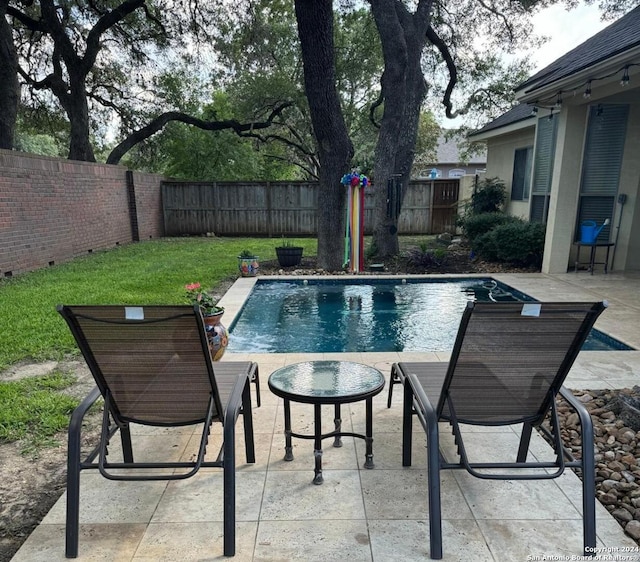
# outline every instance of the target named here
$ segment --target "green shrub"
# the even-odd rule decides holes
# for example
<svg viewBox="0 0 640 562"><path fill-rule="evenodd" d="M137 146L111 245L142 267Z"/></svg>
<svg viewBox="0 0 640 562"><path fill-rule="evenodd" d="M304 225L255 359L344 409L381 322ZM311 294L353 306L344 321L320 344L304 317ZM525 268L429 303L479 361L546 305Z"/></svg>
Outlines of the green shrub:
<svg viewBox="0 0 640 562"><path fill-rule="evenodd" d="M513 220L518 220L517 218L505 214L501 212L494 212L492 213L474 214L466 215L461 222L461 227L464 235L470 242L475 250L476 239L489 232L497 226Z"/></svg>
<svg viewBox="0 0 640 562"><path fill-rule="evenodd" d="M534 265L540 267L544 249L545 231L545 225L541 223L533 223L522 221L504 223L496 227L491 233L495 246L498 260L523 265Z"/></svg>
<svg viewBox="0 0 640 562"><path fill-rule="evenodd" d="M471 198L471 205L470 210L472 214L495 213L501 210L506 200L506 187L503 181L498 178L486 178L479 183Z"/></svg>
<svg viewBox="0 0 640 562"><path fill-rule="evenodd" d="M472 249L475 254L487 261L498 261L498 252L495 239L493 235L493 229L492 231L486 232L476 237L473 242Z"/></svg>
<svg viewBox="0 0 640 562"><path fill-rule="evenodd" d="M486 261L493 261L506 262L518 265L527 266L531 265L540 267L544 248L545 230L545 225L538 223L530 223L514 217L514 219L499 225L490 231L478 236L474 241L473 250Z"/></svg>

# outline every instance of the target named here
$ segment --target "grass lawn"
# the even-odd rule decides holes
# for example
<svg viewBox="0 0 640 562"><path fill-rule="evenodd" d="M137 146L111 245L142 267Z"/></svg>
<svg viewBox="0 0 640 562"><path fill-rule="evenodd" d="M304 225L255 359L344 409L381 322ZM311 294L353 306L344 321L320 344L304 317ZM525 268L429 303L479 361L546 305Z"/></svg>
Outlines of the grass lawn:
<svg viewBox="0 0 640 562"><path fill-rule="evenodd" d="M244 248L252 251L263 260L276 259L275 247L281 243L281 239L213 238L165 238L120 247L75 259L71 262L0 281L0 371L22 360L40 361L60 358L76 351L75 343L66 325L54 308L59 304L169 304L188 303L183 286L188 283L200 282L204 288L214 290L223 280L238 277L237 256ZM294 244L304 246L305 255L316 255L317 239L293 239Z"/></svg>

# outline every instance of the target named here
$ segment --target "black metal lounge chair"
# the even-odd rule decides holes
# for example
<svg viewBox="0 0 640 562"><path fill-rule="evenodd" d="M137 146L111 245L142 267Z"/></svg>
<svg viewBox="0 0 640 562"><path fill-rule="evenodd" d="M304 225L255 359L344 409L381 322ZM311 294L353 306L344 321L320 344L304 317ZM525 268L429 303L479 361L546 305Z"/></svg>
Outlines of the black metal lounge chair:
<svg viewBox="0 0 640 562"><path fill-rule="evenodd" d="M442 559L442 542L440 470L464 468L475 477L497 479L545 479L559 477L566 467L579 467L582 472L583 535L585 555L593 554L596 545L595 522L595 475L593 429L591 418L582 404L562 385L591 328L599 315L607 307L606 303L470 303L464 312L449 363L398 363L393 366L404 384L403 429L403 466L411 466L412 421L415 414L426 431L430 530L430 554L433 559ZM459 424L490 426L521 424L523 428L515 462L472 463L467 454L464 440L473 438L472 432L463 438ZM577 460L562 446L555 399L559 393L579 415L582 434L581 460ZM545 462L526 462L533 427L539 428L553 445L555 458ZM459 458L457 462L447 462L439 449L439 421L450 422ZM548 414L550 428L540 426ZM500 469L499 473L486 471Z"/></svg>
<svg viewBox="0 0 640 562"><path fill-rule="evenodd" d="M80 471L97 468L104 477L114 480L169 480L189 478L202 467L222 467L224 476L224 555L235 555L235 425L239 415L243 414L246 458L248 463L255 463L255 454L249 384L252 376L257 376L257 364L250 362L220 362L212 363L202 318L198 307L184 306L59 306L58 311L65 319L98 385L73 412L69 428L66 531L66 557L75 558L78 554ZM134 462L129 423L168 427L202 424L202 435L196 460L189 462ZM81 455L81 426L87 410L101 396L105 399L100 443L82 460ZM223 445L215 461L205 460L206 448L213 421L222 423ZM107 457L109 441L119 429L124 462L109 462Z"/></svg>

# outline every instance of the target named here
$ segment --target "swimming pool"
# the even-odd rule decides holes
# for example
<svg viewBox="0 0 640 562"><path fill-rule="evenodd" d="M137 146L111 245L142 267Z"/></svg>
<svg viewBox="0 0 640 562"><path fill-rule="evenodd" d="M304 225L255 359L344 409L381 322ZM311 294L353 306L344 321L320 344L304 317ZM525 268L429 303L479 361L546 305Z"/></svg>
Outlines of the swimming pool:
<svg viewBox="0 0 640 562"><path fill-rule="evenodd" d="M313 279L289 281L270 280L257 282L239 315L231 326L228 352L280 353L314 352L451 351L465 303L470 299L485 300L533 301L533 298L491 278L453 278L408 280L395 279L366 279L331 280ZM595 350L619 350L632 348L594 329L582 349Z"/></svg>

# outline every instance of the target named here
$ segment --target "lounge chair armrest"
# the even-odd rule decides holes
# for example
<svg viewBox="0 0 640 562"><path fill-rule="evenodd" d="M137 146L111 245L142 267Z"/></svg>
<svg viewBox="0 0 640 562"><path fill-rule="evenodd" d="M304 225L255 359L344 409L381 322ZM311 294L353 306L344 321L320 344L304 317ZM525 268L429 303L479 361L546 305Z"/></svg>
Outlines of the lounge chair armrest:
<svg viewBox="0 0 640 562"><path fill-rule="evenodd" d="M243 404L243 393L246 387L248 390L249 381L249 377L247 373L239 373L233 388L230 394L225 410L224 422L225 434L228 428L233 428L238 417Z"/></svg>
<svg viewBox="0 0 640 562"><path fill-rule="evenodd" d="M593 422L589 413L582 402L577 399L570 390L563 386L560 389L559 393L569 404L575 411L578 414L583 435L587 434L587 438L593 440Z"/></svg>
<svg viewBox="0 0 640 562"><path fill-rule="evenodd" d="M409 373L407 377L413 391L414 399L425 417L431 423L436 423L437 419L435 409L431 403L417 377L415 374Z"/></svg>
<svg viewBox="0 0 640 562"><path fill-rule="evenodd" d="M99 388L96 385L92 390L74 410L71 417L69 427L69 433L75 432L79 432L84 417L89 409L97 400L101 395Z"/></svg>

